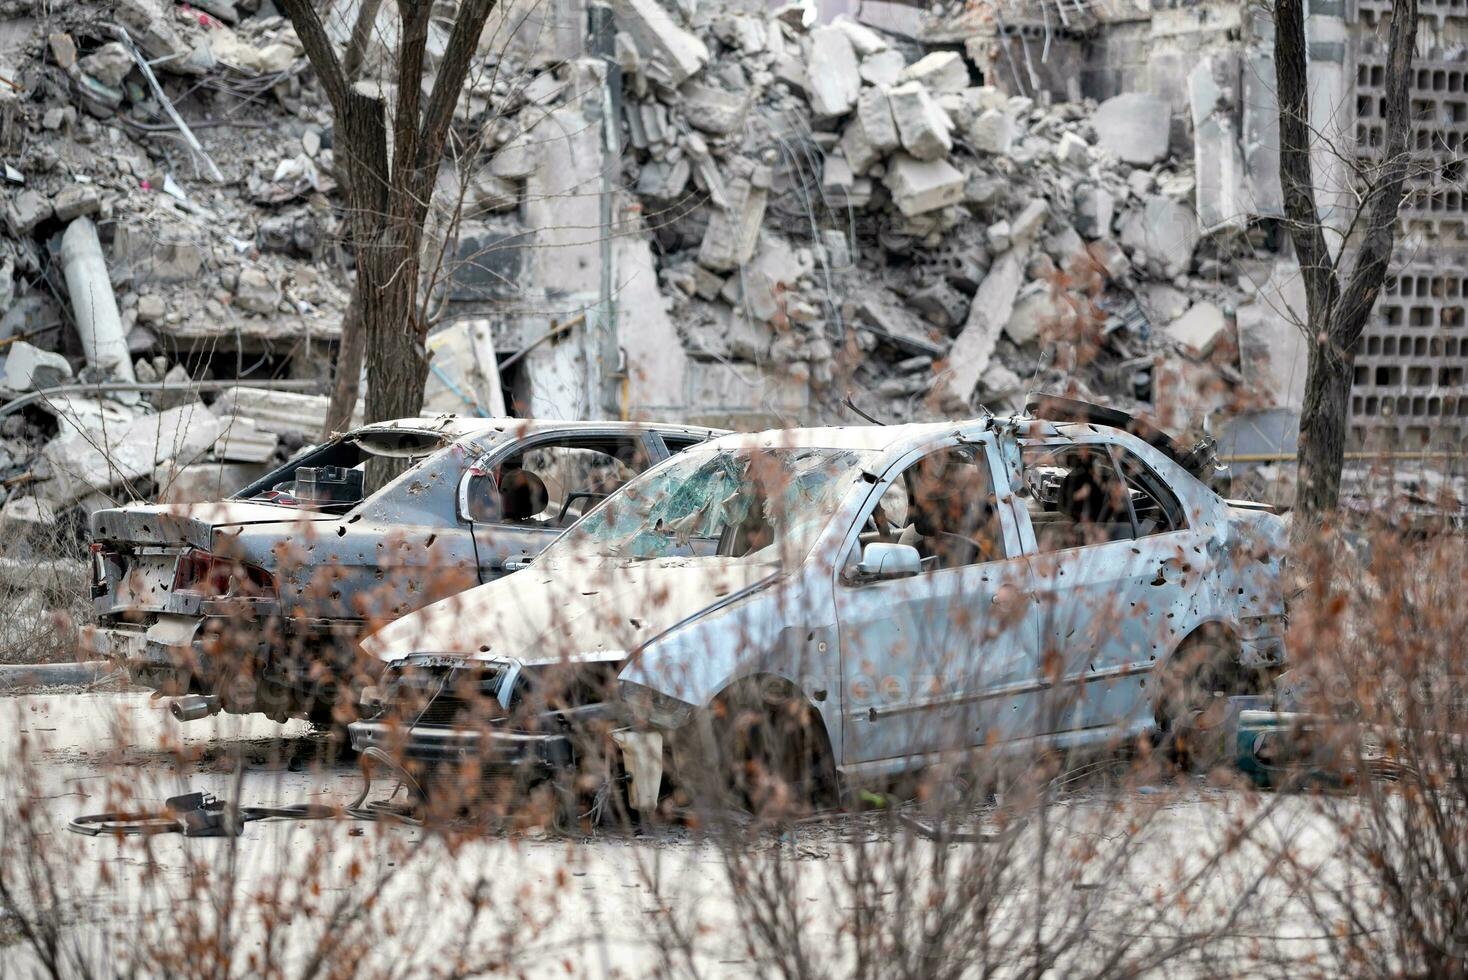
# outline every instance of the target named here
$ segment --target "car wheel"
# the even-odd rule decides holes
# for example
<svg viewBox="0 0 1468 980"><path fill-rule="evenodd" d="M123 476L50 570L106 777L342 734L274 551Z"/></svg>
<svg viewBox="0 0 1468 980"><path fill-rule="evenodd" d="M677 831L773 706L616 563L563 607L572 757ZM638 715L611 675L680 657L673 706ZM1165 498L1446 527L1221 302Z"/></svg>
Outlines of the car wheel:
<svg viewBox="0 0 1468 980"><path fill-rule="evenodd" d="M709 768L720 784L712 795L722 804L750 812L759 818L780 822L805 816L831 801L835 784L834 767L821 716L801 697L781 684L723 699L715 705L711 749L717 764Z"/></svg>
<svg viewBox="0 0 1468 980"><path fill-rule="evenodd" d="M1208 634L1188 641L1175 654L1162 676L1154 711L1161 745L1166 757L1185 770L1208 771L1224 759L1223 726L1229 696L1240 691L1235 647L1223 636Z"/></svg>

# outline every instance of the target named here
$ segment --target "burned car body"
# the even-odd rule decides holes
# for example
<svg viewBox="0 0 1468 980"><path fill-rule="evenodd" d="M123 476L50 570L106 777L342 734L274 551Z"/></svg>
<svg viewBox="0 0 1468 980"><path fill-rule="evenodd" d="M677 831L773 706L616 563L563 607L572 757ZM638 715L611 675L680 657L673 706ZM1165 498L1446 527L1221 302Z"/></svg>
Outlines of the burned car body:
<svg viewBox="0 0 1468 980"><path fill-rule="evenodd" d="M588 713L616 730L639 809L654 805L666 761L685 779L706 771L706 756L678 751L694 732L735 716L729 705L809 722L806 739L844 784L921 767L948 752L976 747L1098 743L1166 729L1200 706L1167 699L1162 674L1209 672L1190 688L1205 697L1254 689L1284 662L1280 561L1286 538L1280 518L1223 500L1168 453L1126 431L1089 422L989 418L969 422L778 431L711 441L650 470L568 531L515 580L490 584L402 619L363 641L396 678L413 677L415 662L432 664L436 680L403 683L427 695L408 712L390 710L402 689L384 687L382 713L351 726L357 748L389 747L426 762L471 755L492 765L556 766L577 761L577 726ZM490 679L478 691L492 706L474 718L436 711L434 691L474 673ZM482 615L513 606L517 616L496 618L493 644L480 645ZM728 729L714 739L716 750L734 740Z"/></svg>
<svg viewBox="0 0 1468 980"><path fill-rule="evenodd" d="M325 720L338 704L355 710L357 691L374 664L357 656L356 641L363 632L426 604L517 569L617 486L672 454L715 433L693 427L441 416L366 425L308 450L223 502L194 505L139 505L98 511L91 516L94 609L98 620L86 638L94 653L123 663L135 680L171 695L190 695L190 712L261 711L279 719L299 714ZM385 458L407 468L376 490L362 486L371 460Z"/></svg>

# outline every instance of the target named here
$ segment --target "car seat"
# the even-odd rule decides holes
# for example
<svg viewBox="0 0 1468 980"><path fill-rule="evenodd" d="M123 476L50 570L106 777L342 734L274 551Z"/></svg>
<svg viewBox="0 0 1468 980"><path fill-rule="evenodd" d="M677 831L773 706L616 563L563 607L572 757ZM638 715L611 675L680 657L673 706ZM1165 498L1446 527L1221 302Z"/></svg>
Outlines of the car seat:
<svg viewBox="0 0 1468 980"><path fill-rule="evenodd" d="M511 522L521 522L530 521L547 507L549 500L548 492L544 482L534 473L523 469L509 470L501 477L499 485L501 512L502 519Z"/></svg>

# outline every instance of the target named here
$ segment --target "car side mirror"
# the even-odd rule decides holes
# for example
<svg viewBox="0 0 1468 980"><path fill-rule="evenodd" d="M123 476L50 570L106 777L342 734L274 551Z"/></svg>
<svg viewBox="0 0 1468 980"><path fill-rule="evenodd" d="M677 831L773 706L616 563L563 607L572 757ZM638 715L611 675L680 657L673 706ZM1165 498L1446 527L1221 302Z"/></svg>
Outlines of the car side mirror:
<svg viewBox="0 0 1468 980"><path fill-rule="evenodd" d="M854 569L857 578L865 580L887 579L920 574L922 570L921 555L912 545L881 542L870 542L864 546L861 560Z"/></svg>

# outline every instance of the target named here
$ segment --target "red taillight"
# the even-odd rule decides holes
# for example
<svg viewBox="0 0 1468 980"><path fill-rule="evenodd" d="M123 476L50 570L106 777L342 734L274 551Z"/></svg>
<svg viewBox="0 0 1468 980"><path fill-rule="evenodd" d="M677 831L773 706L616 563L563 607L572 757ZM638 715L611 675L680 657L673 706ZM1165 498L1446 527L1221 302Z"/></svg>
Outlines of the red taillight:
<svg viewBox="0 0 1468 980"><path fill-rule="evenodd" d="M191 549L180 556L175 572L174 591L195 594L206 598L223 597L255 597L273 595L275 590L274 578L265 569L245 563L217 557L199 549Z"/></svg>

